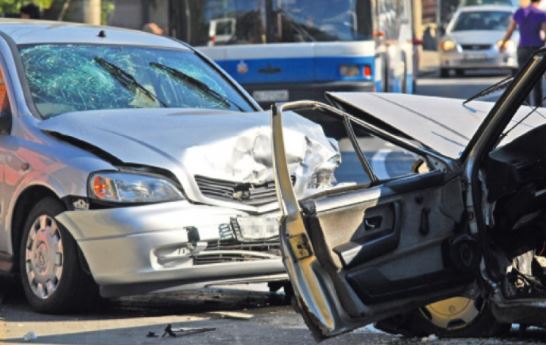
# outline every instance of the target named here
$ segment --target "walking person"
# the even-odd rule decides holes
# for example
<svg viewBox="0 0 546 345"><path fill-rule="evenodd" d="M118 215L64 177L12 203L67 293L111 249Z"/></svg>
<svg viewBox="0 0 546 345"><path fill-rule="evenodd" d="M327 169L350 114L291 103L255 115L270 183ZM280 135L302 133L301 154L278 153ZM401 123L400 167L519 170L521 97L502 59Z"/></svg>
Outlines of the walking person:
<svg viewBox="0 0 546 345"><path fill-rule="evenodd" d="M506 33L499 47L500 52L504 51L507 42L511 37L516 28L519 28L520 35L520 39L517 51L518 66L523 67L533 54L537 50L544 46L546 34L546 12L542 11L539 7L541 0L531 0L530 6L519 8L513 15ZM533 90L532 95L532 105L542 105L542 80L537 83Z"/></svg>

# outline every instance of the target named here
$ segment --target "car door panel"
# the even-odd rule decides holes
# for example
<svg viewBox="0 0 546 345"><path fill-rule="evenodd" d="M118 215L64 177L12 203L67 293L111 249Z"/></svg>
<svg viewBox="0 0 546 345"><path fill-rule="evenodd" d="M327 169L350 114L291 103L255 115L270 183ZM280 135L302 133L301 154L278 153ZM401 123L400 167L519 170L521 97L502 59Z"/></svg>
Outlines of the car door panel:
<svg viewBox="0 0 546 345"><path fill-rule="evenodd" d="M333 250L339 257L342 263L343 267L351 267L362 263L368 260L393 250L398 246L400 237L399 216L400 218L400 203L393 202L365 209L361 217L361 222L357 227L349 242L335 246Z"/></svg>
<svg viewBox="0 0 546 345"><path fill-rule="evenodd" d="M462 202L457 212L444 210L442 204L444 185L437 187L430 187L400 194L385 186L328 196L304 203L302 208L312 244L315 249L321 248L337 271L345 276L355 290L366 292L361 297L364 303L371 304L379 302L388 297L405 297L404 293L398 293L399 287L405 287L414 291L428 292L431 285L428 281L429 277L445 269L444 254L441 244L451 238L462 215ZM380 217L382 225L375 229L366 228L365 219ZM429 179L429 176L416 176L405 180L411 185L427 185L424 183L416 184L414 179ZM449 191L457 181L447 182L445 190ZM337 198L341 207L335 207ZM347 203L348 198L352 198L352 204ZM375 272L375 278L368 273ZM377 292L373 290L382 285ZM422 285L417 279L423 280Z"/></svg>
<svg viewBox="0 0 546 345"><path fill-rule="evenodd" d="M279 112L273 109L273 137L277 190L283 213L281 221L281 238L284 262L293 284L302 315L317 337L330 337L357 327L454 294L462 291L471 278L469 274L457 271L451 262L448 243L460 232L464 209L462 185L459 175L440 170L399 178L370 187L335 188L298 202L291 184L284 154L284 142Z"/></svg>

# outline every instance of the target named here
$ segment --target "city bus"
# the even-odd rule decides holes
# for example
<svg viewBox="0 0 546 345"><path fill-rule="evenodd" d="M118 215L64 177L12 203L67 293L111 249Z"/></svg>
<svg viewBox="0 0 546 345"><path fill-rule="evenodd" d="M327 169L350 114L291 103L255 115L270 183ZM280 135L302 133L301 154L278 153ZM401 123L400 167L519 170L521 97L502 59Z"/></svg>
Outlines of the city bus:
<svg viewBox="0 0 546 345"><path fill-rule="evenodd" d="M323 100L324 91L358 91L413 92L415 81L412 0L181 0L170 2L170 34L197 47L216 62L248 90L259 103L264 104L302 99Z"/></svg>

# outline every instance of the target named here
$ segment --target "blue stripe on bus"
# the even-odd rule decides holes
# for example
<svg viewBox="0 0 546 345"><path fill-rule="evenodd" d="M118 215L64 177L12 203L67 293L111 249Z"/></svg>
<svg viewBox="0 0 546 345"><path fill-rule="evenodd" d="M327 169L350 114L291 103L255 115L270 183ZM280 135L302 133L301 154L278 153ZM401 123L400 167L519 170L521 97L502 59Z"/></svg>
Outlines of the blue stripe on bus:
<svg viewBox="0 0 546 345"><path fill-rule="evenodd" d="M374 64L374 57L307 57L305 58L284 58L262 59L224 60L215 61L233 77L239 82L243 84L266 83L301 82L356 81L360 81L373 80ZM342 64L357 65L361 68L361 76L348 78L341 77L340 68ZM365 65L370 66L373 75L369 78L365 78L362 74L363 69Z"/></svg>

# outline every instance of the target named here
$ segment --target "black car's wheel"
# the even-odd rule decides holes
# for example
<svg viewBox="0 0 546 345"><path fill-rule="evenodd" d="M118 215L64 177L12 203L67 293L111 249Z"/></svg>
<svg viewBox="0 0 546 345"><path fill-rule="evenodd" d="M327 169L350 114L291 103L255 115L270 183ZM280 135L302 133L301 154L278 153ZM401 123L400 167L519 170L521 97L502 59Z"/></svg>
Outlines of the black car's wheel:
<svg viewBox="0 0 546 345"><path fill-rule="evenodd" d="M443 78L448 78L449 76L449 69L445 68L440 68L440 77Z"/></svg>
<svg viewBox="0 0 546 345"><path fill-rule="evenodd" d="M38 202L29 214L26 220L20 245L20 275L25 294L31 306L39 312L52 313L57 313L77 310L87 306L97 295L97 288L91 277L83 271L82 257L76 243L67 231L55 220L55 216L64 211L64 206L56 198L48 197Z"/></svg>
<svg viewBox="0 0 546 345"><path fill-rule="evenodd" d="M402 316L400 316L379 322L376 327L391 333L398 333L410 336L426 336L432 334L442 337L450 338L467 337L488 337L501 334L509 329L510 325L502 324L498 323L494 317L487 303L481 298L475 300L464 297L454 297L431 304Z"/></svg>

